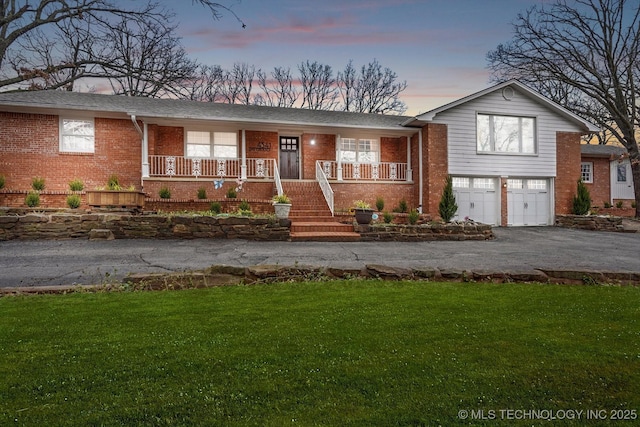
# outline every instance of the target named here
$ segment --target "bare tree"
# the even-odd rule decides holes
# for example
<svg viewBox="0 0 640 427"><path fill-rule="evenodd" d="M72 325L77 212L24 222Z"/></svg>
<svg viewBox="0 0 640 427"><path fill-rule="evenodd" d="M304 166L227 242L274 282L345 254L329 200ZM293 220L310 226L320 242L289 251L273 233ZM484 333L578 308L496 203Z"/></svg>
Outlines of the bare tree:
<svg viewBox="0 0 640 427"><path fill-rule="evenodd" d="M90 53L96 50L87 48L90 44L89 40L104 41L103 36L109 33L113 23L125 19L142 19L160 25L166 24L166 14L153 2L117 2L109 0L0 0L0 89L41 88L71 88L75 80L89 76L87 72L94 64L102 62L104 56L96 61ZM199 4L210 10L214 18L219 18L224 10L232 13L244 27L244 23L227 7L210 0L192 0L192 4ZM64 30L73 27L80 32L72 38L73 42L62 42ZM56 49L62 43L68 43L75 46L63 54ZM87 28L82 22L91 22L91 33Z"/></svg>
<svg viewBox="0 0 640 427"><path fill-rule="evenodd" d="M243 104L248 105L252 104L252 92L256 71L255 66L244 63L234 63L232 69L224 72L220 93L221 97L224 102L232 104Z"/></svg>
<svg viewBox="0 0 640 427"><path fill-rule="evenodd" d="M338 96L336 81L331 66L318 63L317 61L311 62L308 60L298 66L300 74L300 80L302 95L302 103L300 107L315 110L334 110L338 104L337 100Z"/></svg>
<svg viewBox="0 0 640 427"><path fill-rule="evenodd" d="M397 83L397 74L388 68L384 68L375 60L360 68L360 73L356 72L352 61L349 62L342 73L338 73L338 83L339 91L343 101L343 110L348 111L367 113L395 113L402 114L407 109L406 104L398 99L400 93L406 89L407 85L406 81Z"/></svg>
<svg viewBox="0 0 640 427"><path fill-rule="evenodd" d="M225 76L225 71L218 65L212 66L200 64L197 68L193 76L183 81L182 85L179 89L179 98L187 99L206 102L223 102L222 92Z"/></svg>
<svg viewBox="0 0 640 427"><path fill-rule="evenodd" d="M526 14L520 14L514 24L515 35L509 43L499 45L496 50L489 52L487 58L495 80L517 78L541 91L577 114L592 121L613 135L626 149L631 162L636 204L636 217L640 217L640 155L636 130L640 125L640 22L640 5L637 1L615 0L574 0L571 4L564 0L556 0L552 5L530 8ZM548 90L549 86L563 89L556 93Z"/></svg>
<svg viewBox="0 0 640 427"><path fill-rule="evenodd" d="M99 61L99 67L110 83L114 93L132 96L160 97L177 94L177 88L185 80L189 78L195 73L196 63L189 59L185 50L174 35L175 26L168 24L162 24L142 18L123 20L113 27L108 44L109 56L106 61Z"/></svg>
<svg viewBox="0 0 640 427"><path fill-rule="evenodd" d="M259 105L263 105L281 107L293 107L299 97L299 93L294 85L294 81L289 68L279 67L275 67L270 74L271 79L269 79L266 73L261 70L257 71L258 84L263 93L255 95L254 102Z"/></svg>

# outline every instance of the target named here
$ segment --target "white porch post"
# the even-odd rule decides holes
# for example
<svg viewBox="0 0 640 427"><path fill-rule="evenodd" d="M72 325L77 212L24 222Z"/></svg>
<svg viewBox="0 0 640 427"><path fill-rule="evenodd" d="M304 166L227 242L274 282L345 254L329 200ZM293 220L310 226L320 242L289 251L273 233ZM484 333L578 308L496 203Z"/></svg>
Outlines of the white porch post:
<svg viewBox="0 0 640 427"><path fill-rule="evenodd" d="M148 124L145 122L143 122L143 128L142 151L142 177L147 179L150 175L149 161L148 146Z"/></svg>
<svg viewBox="0 0 640 427"><path fill-rule="evenodd" d="M418 158L419 172L419 201L418 199L419 207L419 212L422 213L424 212L423 205L423 143L422 128L420 128L418 135L418 154L419 160Z"/></svg>
<svg viewBox="0 0 640 427"><path fill-rule="evenodd" d="M412 182L413 180L412 174L413 172L411 166L411 137L407 135L406 140L407 158L407 162L406 181L408 182Z"/></svg>
<svg viewBox="0 0 640 427"><path fill-rule="evenodd" d="M342 170L341 149L341 139L340 134L336 134L336 144L337 166L337 178L338 182L343 180Z"/></svg>
<svg viewBox="0 0 640 427"><path fill-rule="evenodd" d="M246 148L246 132L243 128L242 132L241 149L241 180L246 180L247 178L247 169Z"/></svg>

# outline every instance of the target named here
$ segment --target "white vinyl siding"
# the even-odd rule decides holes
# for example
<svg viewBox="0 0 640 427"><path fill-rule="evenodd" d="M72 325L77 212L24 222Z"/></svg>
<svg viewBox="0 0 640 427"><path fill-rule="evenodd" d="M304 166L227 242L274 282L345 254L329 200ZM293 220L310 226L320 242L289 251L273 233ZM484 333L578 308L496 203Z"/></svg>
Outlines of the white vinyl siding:
<svg viewBox="0 0 640 427"><path fill-rule="evenodd" d="M510 101L505 100L499 90L440 113L432 121L447 125L449 173L453 175L500 176L523 176L550 178L556 176L556 131L575 132L581 131L578 127L515 89L514 95ZM518 155L496 153L489 155L477 151L477 114L518 116L535 118L535 128L536 154Z"/></svg>
<svg viewBox="0 0 640 427"><path fill-rule="evenodd" d="M237 158L238 154L238 149L237 134L234 132L220 132L198 131L186 131L185 146L186 157L195 158Z"/></svg>
<svg viewBox="0 0 640 427"><path fill-rule="evenodd" d="M93 120L83 120L60 118L60 142L59 146L60 152L91 153L95 153L95 125Z"/></svg>

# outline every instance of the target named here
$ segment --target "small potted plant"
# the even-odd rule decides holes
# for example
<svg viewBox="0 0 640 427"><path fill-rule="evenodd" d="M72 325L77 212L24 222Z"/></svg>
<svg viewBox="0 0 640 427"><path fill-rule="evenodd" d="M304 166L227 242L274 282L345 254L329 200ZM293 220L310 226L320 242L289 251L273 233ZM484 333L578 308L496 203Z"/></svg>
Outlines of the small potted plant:
<svg viewBox="0 0 640 427"><path fill-rule="evenodd" d="M355 218L357 223L361 225L371 224L373 214L373 210L370 205L362 200L356 200L354 203L355 208L354 209Z"/></svg>
<svg viewBox="0 0 640 427"><path fill-rule="evenodd" d="M284 219L288 218L292 204L290 198L286 194L282 193L282 194L275 195L272 199L273 207L274 205L275 214L278 219Z"/></svg>

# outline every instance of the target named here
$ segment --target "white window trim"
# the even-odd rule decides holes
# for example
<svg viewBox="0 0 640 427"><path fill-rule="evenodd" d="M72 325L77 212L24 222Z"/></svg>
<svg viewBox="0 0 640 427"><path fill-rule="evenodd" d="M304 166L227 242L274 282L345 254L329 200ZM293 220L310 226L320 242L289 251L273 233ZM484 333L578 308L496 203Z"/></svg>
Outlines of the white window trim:
<svg viewBox="0 0 640 427"><path fill-rule="evenodd" d="M183 150L185 158L203 158L199 156L188 156L188 132L205 132L209 134L209 138L210 156L205 158L216 159L216 158L223 159L237 159L239 155L238 152L240 147L239 146L240 142L239 141L238 132L234 130L213 130L209 129L189 128L184 128L184 145ZM216 146L214 137L215 133L229 133L235 135L235 145L218 144L218 146L226 146L230 147L234 146L236 149L236 153L234 157L215 157L215 146Z"/></svg>
<svg viewBox="0 0 640 427"><path fill-rule="evenodd" d="M475 130L476 128L475 141L476 153L483 155L497 155L520 156L538 156L538 116L514 115L499 113L492 113L480 111L476 113ZM478 135L479 131L478 124L478 116L501 117L512 117L520 119L533 119L533 145L534 151L530 153L528 152L517 152L495 151L495 141L490 142L494 149L487 151L483 151L479 149L478 140ZM519 134L520 138L520 148L522 145L522 125L520 120L519 125L520 130Z"/></svg>
<svg viewBox="0 0 640 427"><path fill-rule="evenodd" d="M95 126L95 122L94 118L63 117L61 115L59 118L59 152L62 153L95 154L95 147L96 143L95 136L96 131ZM92 123L91 124L93 131L92 138L93 136L93 144L89 150L71 150L65 149L63 142L64 138L67 134L64 133L64 121L79 121Z"/></svg>
<svg viewBox="0 0 640 427"><path fill-rule="evenodd" d="M584 183L593 183L593 179L594 171L593 162L581 162L581 179L582 179ZM586 180L583 178L583 169L582 171L583 166L589 166L589 178L590 179Z"/></svg>

